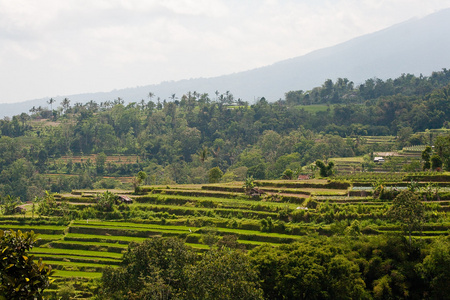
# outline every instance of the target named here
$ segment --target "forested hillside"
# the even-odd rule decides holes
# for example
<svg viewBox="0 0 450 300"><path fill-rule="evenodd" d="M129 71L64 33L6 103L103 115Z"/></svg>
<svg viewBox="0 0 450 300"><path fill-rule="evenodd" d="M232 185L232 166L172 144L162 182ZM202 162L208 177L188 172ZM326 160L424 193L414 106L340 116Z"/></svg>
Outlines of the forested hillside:
<svg viewBox="0 0 450 300"><path fill-rule="evenodd" d="M0 121L0 232L1 254L0 298L11 299L43 296L53 299L267 299L444 299L448 295L450 260L449 244L450 178L450 169L450 71L445 69L428 77L407 75L391 80L370 79L358 86L346 79L330 80L310 91L289 91L283 99L271 104L262 98L252 105L228 93L211 95L192 92L162 100L149 91L148 99L125 105L122 98L100 103L91 100L88 104L48 101L49 108L33 107L29 113ZM20 247L22 251L8 251Z"/></svg>
<svg viewBox="0 0 450 300"><path fill-rule="evenodd" d="M147 184L191 183L242 180L249 176L259 179L279 179L287 168L298 174L308 172L306 167L318 159L371 155L375 151L387 151L411 145L436 145L443 162L443 168L449 169L450 135L444 131L439 135L427 130L450 128L450 70L444 69L428 77L405 74L398 78L389 80L369 79L359 86L346 79L328 80L321 86L308 91L288 91L285 98L270 104L263 97L253 104L236 98L229 92L212 95L190 92L183 95L172 95L171 99L160 99L149 90L148 98L125 105L121 98L100 103L93 100L86 104L72 103L69 98L59 103L50 98L48 107L32 107L29 113L0 120L1 137L0 142L0 194L19 196L24 200L29 200L44 190L59 192L80 188L102 187L107 188L119 187L127 181L114 180L120 177L132 177L142 169L148 173ZM395 142L390 144L370 143L367 136L393 136Z"/></svg>

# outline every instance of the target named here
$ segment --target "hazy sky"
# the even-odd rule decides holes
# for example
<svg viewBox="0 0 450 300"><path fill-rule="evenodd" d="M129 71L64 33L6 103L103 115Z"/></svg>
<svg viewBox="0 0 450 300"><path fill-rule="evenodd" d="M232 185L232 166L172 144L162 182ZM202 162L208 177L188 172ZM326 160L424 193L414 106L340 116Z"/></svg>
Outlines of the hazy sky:
<svg viewBox="0 0 450 300"><path fill-rule="evenodd" d="M22 101L39 98L102 91L160 83L164 81L223 75L255 68L305 54L313 50L334 45L360 35L373 32L415 17L420 17L450 7L450 0L182 0L0 0L0 103Z"/></svg>

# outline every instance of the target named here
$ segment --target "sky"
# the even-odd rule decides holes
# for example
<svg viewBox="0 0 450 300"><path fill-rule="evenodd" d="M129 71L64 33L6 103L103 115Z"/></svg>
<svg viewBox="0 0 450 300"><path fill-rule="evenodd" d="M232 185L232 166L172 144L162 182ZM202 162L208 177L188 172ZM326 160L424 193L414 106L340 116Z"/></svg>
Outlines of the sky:
<svg viewBox="0 0 450 300"><path fill-rule="evenodd" d="M10 103L42 98L96 92L106 92L117 89L155 84L165 81L218 76L257 68L309 53L314 50L335 45L361 35L368 34L411 19L425 16L450 6L450 0L205 0L0 0L0 103Z"/></svg>

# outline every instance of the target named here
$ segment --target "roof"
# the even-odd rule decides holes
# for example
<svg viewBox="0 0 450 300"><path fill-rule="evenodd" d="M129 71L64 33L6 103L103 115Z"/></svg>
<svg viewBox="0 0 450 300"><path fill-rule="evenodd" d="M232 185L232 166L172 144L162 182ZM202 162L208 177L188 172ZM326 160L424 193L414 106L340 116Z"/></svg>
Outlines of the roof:
<svg viewBox="0 0 450 300"><path fill-rule="evenodd" d="M120 198L118 199L124 202L133 202L133 200L129 197L125 195L119 195L118 197Z"/></svg>

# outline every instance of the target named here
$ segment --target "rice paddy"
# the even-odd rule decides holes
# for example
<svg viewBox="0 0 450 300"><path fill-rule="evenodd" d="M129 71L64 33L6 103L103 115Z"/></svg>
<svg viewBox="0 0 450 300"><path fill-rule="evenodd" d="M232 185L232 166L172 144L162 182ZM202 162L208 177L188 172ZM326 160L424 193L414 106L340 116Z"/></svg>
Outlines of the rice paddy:
<svg viewBox="0 0 450 300"><path fill-rule="evenodd" d="M393 174L362 173L348 178L343 182L324 180L260 181L256 182L262 192L262 196L252 197L245 194L241 183L205 185L163 186L153 186L143 187L144 195L131 195L131 191L124 191L134 200L130 205L121 204L118 211L120 216L110 220L90 218L65 221L61 218L33 217L27 212L24 216L0 218L0 228L27 231L31 230L40 233L40 242L30 252L54 268L55 285L50 291L54 290L68 278L90 281L99 279L105 266L117 267L131 243L138 243L155 236L176 236L185 240L188 245L199 251L205 251L210 247L205 241L205 236L212 235L218 239L227 235L235 235L239 243L248 249L267 243L273 245L295 242L305 235L334 235L333 222L360 220L361 232L368 234L381 234L387 232L401 232L400 225L389 221L386 215L392 201L372 197L373 182L386 181L395 183L398 188L406 188L409 178L406 173ZM436 182L441 198L429 200L426 204L427 224L418 238L430 239L450 233L448 190L445 182ZM72 205L70 210L81 211L96 204L92 195L100 191L75 191L69 195L58 195L57 202L68 201L84 205ZM89 298L89 290L80 288L78 292ZM426 188L428 183L423 181L418 184ZM422 178L427 174L417 173Z"/></svg>

